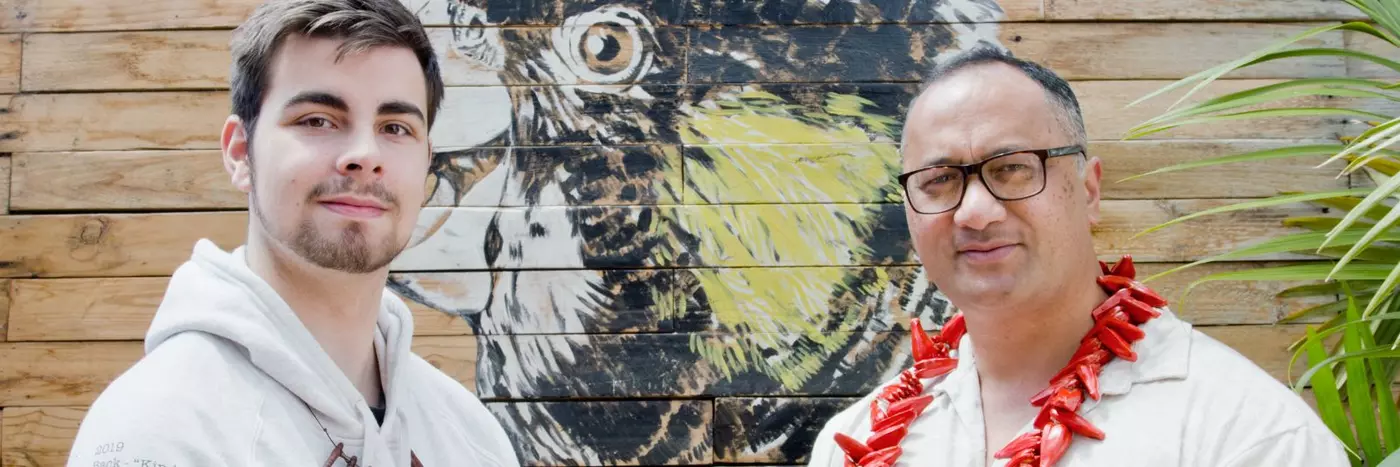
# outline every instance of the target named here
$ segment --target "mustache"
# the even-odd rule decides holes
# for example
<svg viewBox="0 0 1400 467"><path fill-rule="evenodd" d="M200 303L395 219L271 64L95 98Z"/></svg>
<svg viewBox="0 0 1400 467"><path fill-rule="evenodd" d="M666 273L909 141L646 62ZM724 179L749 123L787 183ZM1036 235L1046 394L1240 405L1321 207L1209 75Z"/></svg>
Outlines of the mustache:
<svg viewBox="0 0 1400 467"><path fill-rule="evenodd" d="M355 181L349 177L341 177L336 179L323 182L316 185L308 195L308 199L314 200L318 198L347 194L374 197L386 206L396 210L399 206L398 198L380 183L354 187Z"/></svg>

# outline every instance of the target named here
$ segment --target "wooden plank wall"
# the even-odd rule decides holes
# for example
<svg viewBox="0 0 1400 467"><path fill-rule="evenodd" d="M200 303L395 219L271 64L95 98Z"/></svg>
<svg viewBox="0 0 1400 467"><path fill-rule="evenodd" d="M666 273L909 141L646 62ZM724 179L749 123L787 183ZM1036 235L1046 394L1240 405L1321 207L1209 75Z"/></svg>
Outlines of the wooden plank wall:
<svg viewBox="0 0 1400 467"><path fill-rule="evenodd" d="M393 287L413 300L419 336L414 348L488 400L530 465L799 464L824 420L899 368L911 315L936 325L951 311L937 294L924 294L894 186L899 124L922 70L960 44L986 40L1053 67L1071 81L1085 112L1093 153L1105 160L1104 220L1094 237L1105 260L1132 252L1148 274L1281 232L1283 216L1322 212L1302 205L1212 218L1133 240L1136 231L1191 211L1288 189L1342 188L1354 182L1311 168L1318 160L1290 160L1113 183L1124 177L1167 164L1301 140L1325 140L1356 128L1345 120L1245 122L1184 129L1133 142L1117 142L1124 130L1162 110L1170 98L1127 109L1125 104L1171 81L1316 25L1358 17L1338 1L1112 0L1000 0L910 0L882 9L865 2L689 0L469 2L449 8L448 0L405 0L430 26L450 87L435 132L434 196L421 223L445 225L396 261ZM230 249L245 238L246 198L229 186L217 155L219 127L227 113L228 34L258 1L190 2L186 0L22 0L0 15L0 291L0 466L61 466L84 409L109 381L142 355L140 342L170 274L200 237ZM1217 283L1203 286L1177 312L1282 379L1299 325L1274 325L1281 315L1309 302L1275 300L1278 284ZM1382 69L1313 57L1233 75L1205 96L1293 77L1384 76ZM1166 279L1156 286L1176 298L1189 280L1207 272L1256 267L1246 261L1213 265ZM1310 39L1311 46L1382 50L1364 39L1333 33ZM631 12L622 28L589 28L589 11ZM554 56L551 72L525 76L510 70ZM546 194L531 198L502 187L529 179ZM586 44L576 50L552 41L554 31ZM510 121L551 131L511 133ZM977 22L947 25L959 15Z"/></svg>

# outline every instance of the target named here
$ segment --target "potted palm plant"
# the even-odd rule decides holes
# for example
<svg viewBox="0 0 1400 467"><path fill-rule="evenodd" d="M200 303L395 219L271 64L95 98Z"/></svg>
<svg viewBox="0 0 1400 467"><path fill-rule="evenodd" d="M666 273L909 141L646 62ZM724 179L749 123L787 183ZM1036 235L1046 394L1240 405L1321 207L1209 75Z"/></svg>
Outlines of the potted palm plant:
<svg viewBox="0 0 1400 467"><path fill-rule="evenodd" d="M1194 281L1186 290L1205 282L1225 280L1309 282L1279 292L1282 297L1324 297L1323 303L1292 311L1282 321L1315 320L1293 346L1295 360L1305 358L1309 369L1289 382L1300 395L1311 387L1320 416L1348 449L1354 466L1400 467L1400 415L1392 388L1400 358L1400 223L1400 117L1393 110L1400 101L1400 82L1393 78L1324 77L1292 79L1185 104L1192 95L1231 72L1261 64L1310 57L1339 57L1400 73L1400 0L1395 0L1343 0L1363 13L1367 19L1316 27L1246 55L1169 84L1137 100L1133 105L1190 87L1169 109L1129 130L1124 139L1136 139L1181 127L1255 118L1345 118L1364 129L1323 144L1302 144L1213 157L1160 168L1123 180L1222 165L1302 157L1328 157L1316 170L1340 170L1338 174L1366 180L1350 189L1309 192L1283 192L1274 197L1247 201L1192 213L1140 232L1139 236L1188 220L1222 213L1308 202L1345 212L1341 217L1295 217L1284 220L1294 231L1156 274L1147 281L1209 262L1288 253L1314 256L1317 261L1211 274ZM1381 54L1354 49L1299 46L1300 41L1332 31L1346 31L1379 41ZM1326 96L1343 105L1297 105L1298 98Z"/></svg>

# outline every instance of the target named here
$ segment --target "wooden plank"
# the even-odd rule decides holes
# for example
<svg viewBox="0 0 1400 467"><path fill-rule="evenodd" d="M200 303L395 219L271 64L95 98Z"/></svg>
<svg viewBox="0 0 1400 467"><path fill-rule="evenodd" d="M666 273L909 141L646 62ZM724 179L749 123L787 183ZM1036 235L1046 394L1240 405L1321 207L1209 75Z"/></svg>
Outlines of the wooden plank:
<svg viewBox="0 0 1400 467"><path fill-rule="evenodd" d="M9 326L8 322L12 303L11 296L12 296L11 281L7 280L0 280L0 343L7 340Z"/></svg>
<svg viewBox="0 0 1400 467"><path fill-rule="evenodd" d="M1314 27L1319 24L1217 23L1010 23L1001 28L1000 39L1017 56L1038 62L1052 69L1067 80L1155 79L1171 80L1186 77L1216 65L1236 59ZM1341 57L1305 57L1257 65L1231 74L1229 78L1289 78L1338 76L1345 73L1345 63ZM1300 47L1343 47L1343 38L1340 31L1312 37L1296 44Z"/></svg>
<svg viewBox="0 0 1400 467"><path fill-rule="evenodd" d="M226 30L186 30L182 31L74 33L31 34L26 36L23 71L24 91L29 92L72 90L208 89L228 87L229 51L230 32Z"/></svg>
<svg viewBox="0 0 1400 467"><path fill-rule="evenodd" d="M4 215L9 213L9 206L11 203L10 196L12 189L11 184L12 180L11 176L12 170L12 156L0 156L0 215Z"/></svg>
<svg viewBox="0 0 1400 467"><path fill-rule="evenodd" d="M141 342L103 342L81 343L65 342L61 343L12 343L0 344L0 358L5 364L0 366L0 406L7 407L62 405L89 405L108 384L138 360L143 354Z"/></svg>
<svg viewBox="0 0 1400 467"><path fill-rule="evenodd" d="M1181 163L1294 145L1336 143L1325 141L1248 140L1202 140L1198 141L1141 140L1137 141L1100 141L1089 144L1088 154L1103 160L1102 195L1105 199L1251 198L1275 196L1284 191L1327 191L1348 188L1347 178L1337 178L1341 165L1334 165L1317 168L1328 156L1301 157L1246 163L1234 163L1198 169L1151 175L1127 181L1123 179ZM1251 183L1237 183L1246 177Z"/></svg>
<svg viewBox="0 0 1400 467"><path fill-rule="evenodd" d="M616 48L574 50L579 69L522 75L516 64L539 61L542 54L555 54L550 45L552 35L582 39L598 33L586 26L560 28L505 28L471 29L434 27L427 30L441 62L444 83L448 86L481 85L513 85L675 83L684 82L686 30L679 28L627 28L609 33ZM228 89L231 30L214 30L128 31L30 34L25 41L23 73L26 91ZM590 80L585 73L599 73L610 78ZM0 49L0 77L4 72L5 52ZM630 51L641 46L635 59Z"/></svg>
<svg viewBox="0 0 1400 467"><path fill-rule="evenodd" d="M1134 239L1133 237L1144 230L1184 215L1219 206L1236 203L1241 200L1208 199L1204 200L1115 201L1101 203L1101 221L1094 230L1095 248L1101 259L1115 261L1124 254L1132 254L1134 258L1149 262L1168 261L1189 261L1226 252L1286 233L1297 233L1301 230L1281 226L1282 219L1294 216L1322 216L1325 212L1320 208L1302 205L1293 205L1256 210L1240 211L1194 219ZM1287 254L1250 258L1256 260L1297 259L1310 259L1315 257Z"/></svg>
<svg viewBox="0 0 1400 467"><path fill-rule="evenodd" d="M857 396L871 391L897 365L905 364L909 346L907 332L808 332L727 334L723 333L594 334L498 336L479 336L482 353L477 375L479 396L486 398L516 400L546 398L662 398L712 396L816 395Z"/></svg>
<svg viewBox="0 0 1400 467"><path fill-rule="evenodd" d="M21 34L0 34L0 93L14 93L20 90L21 82L23 38Z"/></svg>
<svg viewBox="0 0 1400 467"><path fill-rule="evenodd" d="M691 0L692 24L717 25L785 25L808 24L864 24L897 23L919 24L965 22L1026 21L1043 19L1041 0L1002 0L994 2L983 1L948 3L923 0L899 0L875 2L833 2L818 0L805 0L774 2L757 2L738 0Z"/></svg>
<svg viewBox="0 0 1400 467"><path fill-rule="evenodd" d="M1345 20L1365 18L1358 11L1342 2L1331 0L1292 0L1282 1L1260 0L1185 0L1170 2L1127 2L1108 0L1045 0L1045 18L1053 20L1225 20L1242 21L1277 20Z"/></svg>
<svg viewBox="0 0 1400 467"><path fill-rule="evenodd" d="M467 2L456 0L399 0L412 11L416 12L421 22L426 26L459 25L463 26L496 25L560 25L564 19L562 8L562 0L482 0Z"/></svg>
<svg viewBox="0 0 1400 467"><path fill-rule="evenodd" d="M498 418L515 445L522 464L530 466L567 465L708 465L713 462L712 433L714 402L701 400L627 400L621 401L499 402L486 403L487 407Z"/></svg>
<svg viewBox="0 0 1400 467"><path fill-rule="evenodd" d="M82 406L61 407L11 407L3 409L3 423L0 427L0 464L17 467L33 467L64 466L87 408Z"/></svg>
<svg viewBox="0 0 1400 467"><path fill-rule="evenodd" d="M1373 36L1353 31L1344 31L1345 44L1347 49L1369 53L1385 59L1400 61L1400 53L1394 45ZM1379 78L1393 80L1400 79L1400 71L1370 61L1354 58L1347 58L1347 76L1367 78Z"/></svg>
<svg viewBox="0 0 1400 467"><path fill-rule="evenodd" d="M1089 138L1095 140L1118 140L1126 136L1129 129L1162 114L1187 91L1185 89L1161 95L1132 107L1125 107L1134 101L1170 84L1171 81L1142 80L1138 81L1080 81L1070 83L1080 102ZM1147 136L1143 139L1230 139L1237 138L1310 140L1334 138L1344 127L1343 122L1336 118L1312 118L1271 117L1184 126ZM1245 80L1219 80L1192 96L1186 103L1197 102L1222 95L1280 82L1276 80ZM1323 107L1336 107L1342 105L1341 99L1330 99L1319 97L1291 99L1284 104Z"/></svg>
<svg viewBox="0 0 1400 467"><path fill-rule="evenodd" d="M188 259L196 240L208 238L225 249L230 249L246 240L247 216L245 212L221 212L216 213L132 214L106 216L98 215L0 216L0 276L13 277L167 275Z"/></svg>
<svg viewBox="0 0 1400 467"><path fill-rule="evenodd" d="M959 44L951 38L957 35L972 35L950 25L920 25L891 24L858 26L818 25L796 27L710 27L692 29L690 41L694 52L690 55L691 83L745 83L800 82L839 83L856 82L917 82L937 58L953 54ZM993 30L998 26L990 23L980 23L971 27ZM993 35L995 31L985 31L984 35Z"/></svg>
<svg viewBox="0 0 1400 467"><path fill-rule="evenodd" d="M142 149L180 149L217 148L220 130L228 112L227 92L133 92L129 93L29 94L13 95L3 98L7 103L0 113L0 152Z"/></svg>
<svg viewBox="0 0 1400 467"><path fill-rule="evenodd" d="M970 26L890 24L866 26L816 25L797 27L717 27L692 30L691 83L811 82L919 82L936 57L954 54L959 43L949 38L973 34L962 30ZM1069 80L1179 79L1277 42L1314 26L1293 24L1135 23L1010 23L1000 26L983 22L970 27L990 29L981 34L996 35L1014 54L1043 63ZM1312 57L1247 68L1229 78L1280 78L1337 76L1346 73L1342 58ZM1301 41L1300 47L1343 47L1343 36L1337 32ZM1175 55L1172 60L1161 60L1162 44L1191 53Z"/></svg>
<svg viewBox="0 0 1400 467"><path fill-rule="evenodd" d="M682 120L684 141L687 145L744 144L816 144L898 142L900 127L909 102L916 94L917 85L913 83L830 83L816 84L773 83L760 86L724 85L694 85L689 90L687 116Z"/></svg>
<svg viewBox="0 0 1400 467"><path fill-rule="evenodd" d="M759 397L755 398L720 398L715 400L714 442L717 461L728 463L806 463L812 445L828 420L860 400L857 398L787 398Z"/></svg>
<svg viewBox="0 0 1400 467"><path fill-rule="evenodd" d="M232 27L243 21L262 0L234 0L214 2L191 2L184 0L158 0L139 2L110 2L92 3L79 0L17 0L0 18L0 31L11 32L156 29Z"/></svg>
<svg viewBox="0 0 1400 467"><path fill-rule="evenodd" d="M28 342L0 344L0 377L0 405L7 408L64 405L90 405L111 382L143 356L143 344L139 341L117 341L113 342ZM413 339L412 350L470 390L476 386L477 341L473 339L459 336L427 336Z"/></svg>
<svg viewBox="0 0 1400 467"><path fill-rule="evenodd" d="M44 210L49 211L147 210L180 209L185 210L247 208L248 195L233 187L224 168L220 152L212 150L190 151L153 151L21 153L13 155L12 211Z"/></svg>
<svg viewBox="0 0 1400 467"><path fill-rule="evenodd" d="M10 341L73 341L142 340L168 286L168 277L124 277L120 278L29 279L13 281L12 289L13 302ZM470 335L470 329L462 319L432 309L418 308L413 315L416 336Z"/></svg>

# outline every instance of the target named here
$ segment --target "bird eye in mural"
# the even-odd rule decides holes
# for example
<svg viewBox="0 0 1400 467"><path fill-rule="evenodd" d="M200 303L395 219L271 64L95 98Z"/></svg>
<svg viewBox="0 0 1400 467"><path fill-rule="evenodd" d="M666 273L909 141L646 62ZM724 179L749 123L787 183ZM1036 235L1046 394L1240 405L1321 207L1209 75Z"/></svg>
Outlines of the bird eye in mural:
<svg viewBox="0 0 1400 467"><path fill-rule="evenodd" d="M467 320L478 343L477 393L488 400L532 402L492 405L530 464L707 463L718 457L799 460L827 416L905 367L907 322L916 315L934 329L950 314L946 301L923 276L911 251L897 183L900 122L922 72L958 50L996 43L1000 7L990 0L624 1L491 1L447 2L452 27L434 30L450 87L436 128L430 206L424 210L413 245L397 260L390 287L411 301Z"/></svg>

